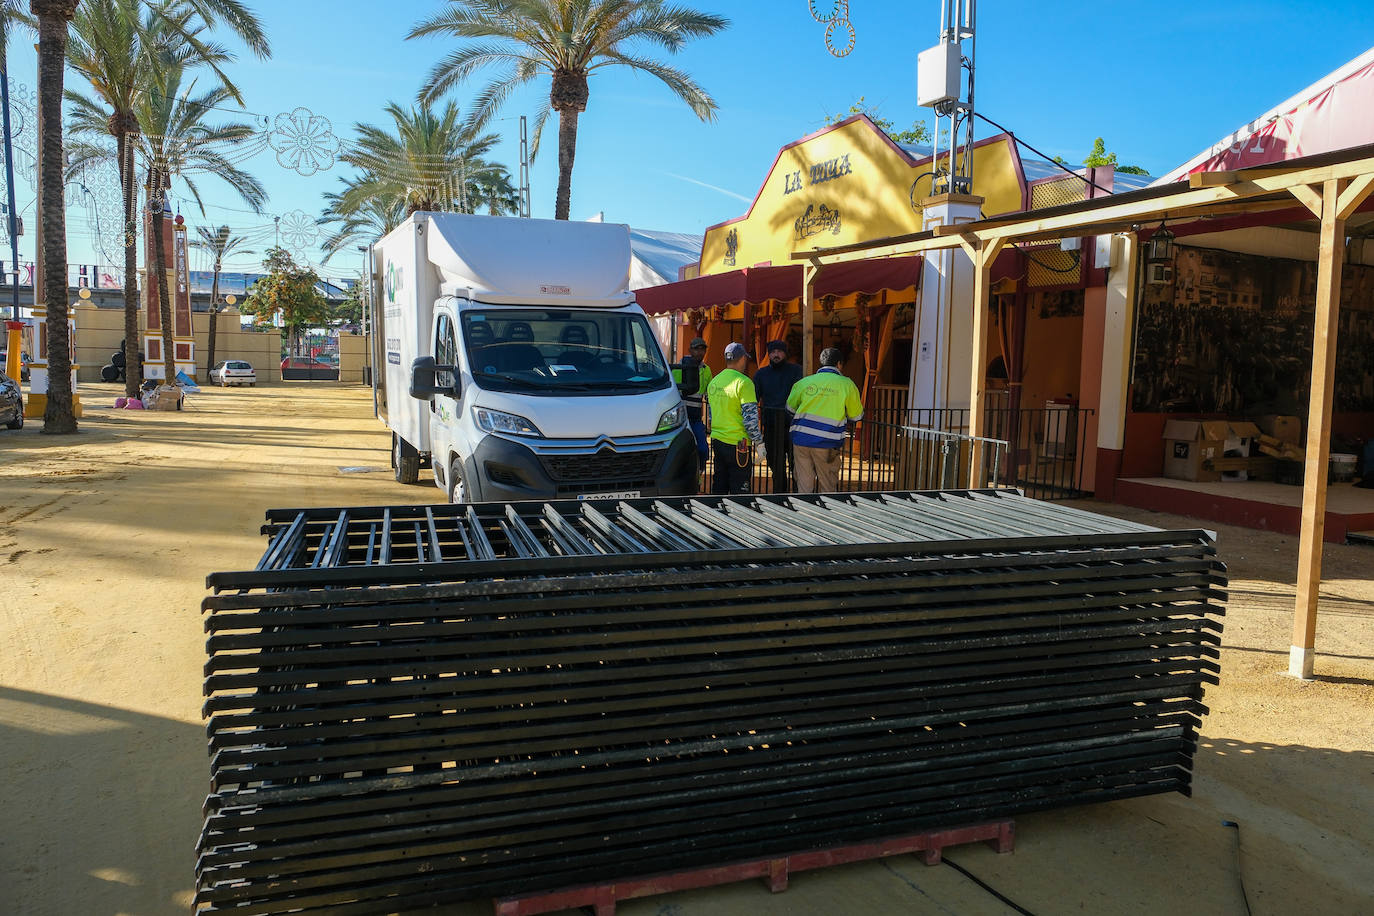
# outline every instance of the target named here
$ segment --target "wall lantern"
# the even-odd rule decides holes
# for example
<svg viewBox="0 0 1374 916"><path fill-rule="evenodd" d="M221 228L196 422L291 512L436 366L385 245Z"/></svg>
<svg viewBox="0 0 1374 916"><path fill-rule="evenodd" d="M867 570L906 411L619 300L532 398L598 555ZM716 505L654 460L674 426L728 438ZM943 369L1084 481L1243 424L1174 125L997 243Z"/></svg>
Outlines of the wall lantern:
<svg viewBox="0 0 1374 916"><path fill-rule="evenodd" d="M1153 234L1147 243L1146 250L1146 261L1151 264L1162 263L1169 263L1172 259L1172 249L1175 236L1162 223L1160 228Z"/></svg>

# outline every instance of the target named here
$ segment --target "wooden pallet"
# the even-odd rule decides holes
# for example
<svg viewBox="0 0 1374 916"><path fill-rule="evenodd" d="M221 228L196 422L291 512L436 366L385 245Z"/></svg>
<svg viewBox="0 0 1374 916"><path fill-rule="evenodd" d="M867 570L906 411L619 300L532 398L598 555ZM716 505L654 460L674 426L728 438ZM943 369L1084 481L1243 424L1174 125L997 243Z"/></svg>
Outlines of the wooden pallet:
<svg viewBox="0 0 1374 916"><path fill-rule="evenodd" d="M939 865L945 847L985 841L999 853L1009 853L1014 849L1015 833L1014 820L1003 820L989 823L915 834L873 843L852 845L799 853L783 857L753 860L726 865L531 894L502 897L493 900L495 916L532 916L570 908L593 907L596 916L614 916L618 901L718 885L756 878L763 879L770 891L777 893L787 889L790 873L902 854L918 854L926 865Z"/></svg>

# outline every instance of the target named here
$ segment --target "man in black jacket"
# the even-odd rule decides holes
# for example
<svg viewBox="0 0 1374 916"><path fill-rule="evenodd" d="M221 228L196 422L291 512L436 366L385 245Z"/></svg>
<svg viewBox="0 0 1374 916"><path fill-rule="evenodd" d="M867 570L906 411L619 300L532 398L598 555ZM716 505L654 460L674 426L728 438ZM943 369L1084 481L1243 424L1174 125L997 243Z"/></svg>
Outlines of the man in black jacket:
<svg viewBox="0 0 1374 916"><path fill-rule="evenodd" d="M773 340L768 343L766 348L768 363L756 372L753 380L761 405L763 439L766 447L767 461L773 481L773 492L779 493L792 491L790 470L794 466L788 430L791 418L787 410L787 401L793 386L804 376L801 366L787 361L787 346L783 340Z"/></svg>

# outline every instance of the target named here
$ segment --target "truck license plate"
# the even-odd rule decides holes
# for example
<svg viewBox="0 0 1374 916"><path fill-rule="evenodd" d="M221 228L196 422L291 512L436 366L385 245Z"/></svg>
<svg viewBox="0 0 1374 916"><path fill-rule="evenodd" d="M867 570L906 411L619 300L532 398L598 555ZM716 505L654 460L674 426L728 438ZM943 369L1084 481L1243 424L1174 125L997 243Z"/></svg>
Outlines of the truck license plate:
<svg viewBox="0 0 1374 916"><path fill-rule="evenodd" d="M582 500L614 500L640 498L641 491L635 490L630 491L603 492L583 494L578 497Z"/></svg>

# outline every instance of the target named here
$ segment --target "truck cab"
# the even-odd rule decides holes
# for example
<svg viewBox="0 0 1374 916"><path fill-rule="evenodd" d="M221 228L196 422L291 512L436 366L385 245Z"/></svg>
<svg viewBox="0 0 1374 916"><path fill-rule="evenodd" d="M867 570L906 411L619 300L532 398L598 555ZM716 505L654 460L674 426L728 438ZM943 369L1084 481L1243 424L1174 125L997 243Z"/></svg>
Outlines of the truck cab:
<svg viewBox="0 0 1374 916"><path fill-rule="evenodd" d="M625 226L443 214L423 215L418 232L408 222L379 243L379 271L388 278L386 330L386 420L393 432L393 460L399 480L414 481L425 464L453 503L570 498L618 498L695 493L697 478L695 447L669 364L628 288L629 237ZM402 248L392 236L413 231L417 251L400 266L389 260ZM406 295L408 289L428 285L434 299ZM406 283L408 270L420 282Z"/></svg>

